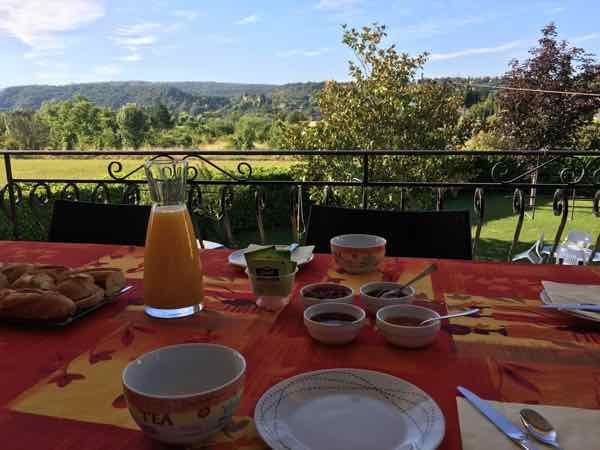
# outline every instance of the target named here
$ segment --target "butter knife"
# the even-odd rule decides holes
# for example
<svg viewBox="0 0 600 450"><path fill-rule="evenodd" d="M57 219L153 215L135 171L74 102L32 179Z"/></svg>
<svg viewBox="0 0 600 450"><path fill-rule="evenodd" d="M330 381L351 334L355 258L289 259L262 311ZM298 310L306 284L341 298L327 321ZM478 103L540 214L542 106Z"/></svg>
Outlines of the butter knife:
<svg viewBox="0 0 600 450"><path fill-rule="evenodd" d="M482 399L472 392L462 386L458 386L458 391L477 409L491 422L501 431L516 444L520 446L524 450L539 450L539 447L529 441L525 432L515 425L499 412L489 403Z"/></svg>

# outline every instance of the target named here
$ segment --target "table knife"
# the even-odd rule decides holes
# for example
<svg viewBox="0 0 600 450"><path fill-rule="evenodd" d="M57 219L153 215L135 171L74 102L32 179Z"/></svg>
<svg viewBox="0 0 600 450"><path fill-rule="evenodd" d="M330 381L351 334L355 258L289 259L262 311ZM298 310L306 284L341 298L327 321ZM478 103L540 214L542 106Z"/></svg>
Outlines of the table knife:
<svg viewBox="0 0 600 450"><path fill-rule="evenodd" d="M579 304L576 303L572 304L549 304L541 305L542 308L548 309L571 310L579 310L596 312L600 312L600 305L594 304Z"/></svg>
<svg viewBox="0 0 600 450"><path fill-rule="evenodd" d="M462 386L458 386L458 391L477 409L491 422L501 431L516 444L520 446L524 450L539 450L539 447L529 441L525 432L510 421L489 403L482 399L472 392Z"/></svg>

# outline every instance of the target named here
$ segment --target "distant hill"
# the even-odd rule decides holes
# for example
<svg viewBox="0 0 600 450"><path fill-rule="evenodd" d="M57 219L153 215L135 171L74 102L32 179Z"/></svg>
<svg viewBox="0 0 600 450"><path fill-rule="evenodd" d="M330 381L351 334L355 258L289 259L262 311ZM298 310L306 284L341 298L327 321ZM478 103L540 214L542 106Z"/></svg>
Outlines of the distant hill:
<svg viewBox="0 0 600 450"><path fill-rule="evenodd" d="M37 109L46 101L59 101L71 99L76 95L81 95L98 105L116 109L127 103L132 102L142 106L150 105L156 102L161 102L174 111L184 111L194 114L206 111L217 111L223 109L236 109L240 103L247 109L283 110L288 111L297 110L311 112L314 107L314 94L323 88L323 83L298 83L285 85L247 84L208 82L111 82L76 84L59 86L39 85L10 87L0 90L0 110Z"/></svg>

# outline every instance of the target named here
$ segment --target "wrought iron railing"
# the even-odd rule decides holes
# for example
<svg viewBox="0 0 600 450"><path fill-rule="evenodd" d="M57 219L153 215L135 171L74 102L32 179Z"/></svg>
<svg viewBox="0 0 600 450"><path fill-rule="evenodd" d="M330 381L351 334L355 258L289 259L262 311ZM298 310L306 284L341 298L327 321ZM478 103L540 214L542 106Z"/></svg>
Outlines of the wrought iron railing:
<svg viewBox="0 0 600 450"><path fill-rule="evenodd" d="M129 158L182 158L190 161L188 206L195 216L213 218L222 232L223 240L230 244L235 242L231 216L237 186L246 186L253 190L256 229L261 242L267 242L264 217L270 203L265 194L266 187L288 190L290 223L294 239L301 239L307 212L307 190L323 189L322 201L327 203L334 197L337 189L360 189L362 209L370 207L369 194L378 189L394 189L400 192L399 201L393 207L402 211L407 208L406 199L414 188L430 190L434 209L444 209L447 194L452 190L472 190L474 194L473 207L475 222L473 237L473 256L478 258L482 229L486 220L486 200L492 191L512 192L514 212L517 218L511 246L507 256L510 261L518 243L527 209L533 206L531 194L553 194L553 210L558 219L553 241L553 253L561 240L569 215L569 208L580 196L594 200L590 213L600 218L600 153L575 151L424 151L251 151L38 151L0 150L4 164L4 183L0 190L0 206L8 224L5 239L23 239L23 209L28 208L40 232L44 233L53 200L57 198L75 200L137 204L145 202L143 164L139 163L131 170L124 170L123 162ZM339 158L353 158L359 161L362 176L348 179L261 179L256 177L250 157L307 159L316 157ZM464 158L481 167L486 167L487 173L460 180L443 178L435 180L402 179L402 174L390 173L374 177L371 168L378 158L411 158L411 164L419 164L426 158ZM14 161L19 158L106 158L106 175L101 178L26 178L15 172ZM222 158L246 158L233 170L225 169ZM210 168L218 177L209 176L201 167ZM590 259L594 258L600 243L600 235ZM82 186L87 186L88 196L82 195ZM114 187L118 187L118 199L114 193ZM208 195L212 202L205 201Z"/></svg>

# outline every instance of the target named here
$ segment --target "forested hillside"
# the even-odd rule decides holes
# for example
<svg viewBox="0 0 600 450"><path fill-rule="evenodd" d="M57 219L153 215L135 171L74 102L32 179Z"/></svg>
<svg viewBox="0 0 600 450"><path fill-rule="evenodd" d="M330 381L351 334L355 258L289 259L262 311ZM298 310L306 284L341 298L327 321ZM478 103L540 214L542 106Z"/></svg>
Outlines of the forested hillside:
<svg viewBox="0 0 600 450"><path fill-rule="evenodd" d="M300 83L284 85L240 84L209 82L105 82L54 86L42 85L10 87L0 91L0 110L37 109L45 102L70 100L76 95L81 95L99 106L117 109L128 103L135 103L140 106L149 106L158 102L165 105L173 112L187 112L191 114L226 109L260 110L269 111L300 111L311 114L314 110L314 94L323 87L323 83Z"/></svg>

